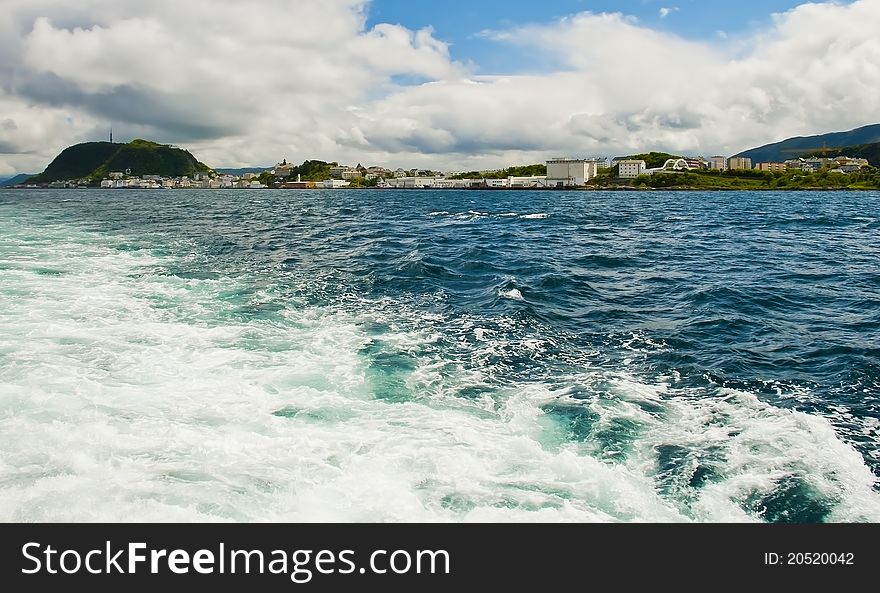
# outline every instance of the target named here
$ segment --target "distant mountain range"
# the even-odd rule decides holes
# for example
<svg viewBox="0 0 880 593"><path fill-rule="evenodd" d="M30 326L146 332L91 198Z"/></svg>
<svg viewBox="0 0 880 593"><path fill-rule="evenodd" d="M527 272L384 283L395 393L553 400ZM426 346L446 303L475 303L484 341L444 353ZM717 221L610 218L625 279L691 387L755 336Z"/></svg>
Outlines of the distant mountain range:
<svg viewBox="0 0 880 593"><path fill-rule="evenodd" d="M11 178L5 179L0 180L0 187L8 187L20 184L25 182L25 181L34 176L31 174L20 174Z"/></svg>
<svg viewBox="0 0 880 593"><path fill-rule="evenodd" d="M867 158L872 165L880 167L880 146L871 146L880 142L880 124L874 124L843 132L839 132L803 137L796 137L744 151L734 156L751 158L753 163L766 162L779 162L812 154L818 155L833 156L845 155L855 157ZM863 154L856 154L857 150Z"/></svg>
<svg viewBox="0 0 880 593"><path fill-rule="evenodd" d="M66 148L51 162L44 172L29 179L32 183L46 183L56 181L90 178L94 180L101 179L111 172L129 172L133 176L156 175L171 177L191 176L196 173L211 171L209 167L200 162L188 151L178 148L138 139L126 144L103 142L82 143Z"/></svg>

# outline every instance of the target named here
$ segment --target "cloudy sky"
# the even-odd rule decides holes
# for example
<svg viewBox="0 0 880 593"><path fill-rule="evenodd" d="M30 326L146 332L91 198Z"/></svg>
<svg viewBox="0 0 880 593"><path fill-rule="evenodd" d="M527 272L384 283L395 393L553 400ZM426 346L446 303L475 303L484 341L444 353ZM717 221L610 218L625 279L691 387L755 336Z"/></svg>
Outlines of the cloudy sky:
<svg viewBox="0 0 880 593"><path fill-rule="evenodd" d="M613 155L653 148L700 155L727 154L790 136L848 129L880 120L880 0L808 3L774 0L721 3L693 0L638 0L626 3L583 0L506 1L454 0L150 0L4 0L0 23L0 175L41 171L61 148L77 142L104 139L111 124L117 141L140 137L187 147L203 161L214 167L267 166L284 158L298 162L309 158L378 165L455 169L529 163L564 155Z"/></svg>

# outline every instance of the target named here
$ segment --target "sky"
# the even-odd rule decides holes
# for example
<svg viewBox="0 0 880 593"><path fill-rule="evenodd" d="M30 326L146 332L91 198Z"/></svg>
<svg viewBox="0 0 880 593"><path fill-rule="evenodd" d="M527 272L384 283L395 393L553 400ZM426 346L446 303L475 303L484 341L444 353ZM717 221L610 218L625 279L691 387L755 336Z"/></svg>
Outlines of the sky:
<svg viewBox="0 0 880 593"><path fill-rule="evenodd" d="M801 3L794 1L635 0L627 3L585 0L503 1L305 0L153 0L149 2L122 0L4 0L0 20L0 177L41 171L62 148L78 142L104 140L112 126L116 142L142 138L189 148L199 159L213 167L268 166L276 162L318 159L343 163L448 170L470 170L540 162L557 156L613 156L658 149L690 155L725 155L792 136L844 130L880 121L880 0Z"/></svg>

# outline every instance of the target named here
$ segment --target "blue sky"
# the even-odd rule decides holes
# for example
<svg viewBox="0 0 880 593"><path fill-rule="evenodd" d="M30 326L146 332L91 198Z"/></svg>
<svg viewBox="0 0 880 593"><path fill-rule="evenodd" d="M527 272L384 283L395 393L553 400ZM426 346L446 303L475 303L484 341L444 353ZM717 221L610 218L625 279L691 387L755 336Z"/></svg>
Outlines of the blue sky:
<svg viewBox="0 0 880 593"><path fill-rule="evenodd" d="M450 51L452 59L473 64L476 73L490 74L519 72L528 67L527 57L505 45L487 39L479 33L488 30L499 30L534 23L546 23L580 12L620 12L637 18L639 23L652 29L670 32L688 39L703 40L719 39L723 34L733 37L771 26L771 14L788 10L803 3L796 0L744 0L724 4L707 0L640 0L625 3L600 0L546 0L539 2L492 0L449 0L430 2L407 0L373 0L370 8L368 25L385 22L403 25L411 29L433 27L437 38L450 44Z"/></svg>

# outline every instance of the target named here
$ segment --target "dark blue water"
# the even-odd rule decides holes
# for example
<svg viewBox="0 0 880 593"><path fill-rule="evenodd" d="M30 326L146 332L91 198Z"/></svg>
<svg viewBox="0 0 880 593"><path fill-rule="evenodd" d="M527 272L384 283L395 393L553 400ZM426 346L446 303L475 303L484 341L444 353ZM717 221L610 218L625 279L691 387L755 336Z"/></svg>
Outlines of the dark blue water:
<svg viewBox="0 0 880 593"><path fill-rule="evenodd" d="M528 400L541 418L542 434L529 436L558 457L563 451L646 479L652 495L684 517L705 520L831 521L876 519L880 448L880 200L878 192L622 192L380 191L20 191L0 193L0 217L17 221L16 233L68 228L100 239L118 253L146 253L161 259L138 268L132 276L218 284L216 292L198 296L207 313L194 313L179 302L150 301L193 326L286 328L293 310L329 310L350 316L362 341L356 349L368 398L388 406L465 407L473 416L502 414L513 394L540 388L542 396ZM483 506L530 509L520 496L498 492L481 497L458 486L442 494L431 487L418 499L461 518ZM637 511L617 514L597 503L590 505L622 521L638 517ZM559 467L540 480L527 471L523 481L561 480ZM271 349L264 335L241 348ZM580 500L577 487L567 482L565 500ZM6 244L7 263L14 248L34 238ZM647 508L642 518L662 517ZM513 469L503 481L518 480Z"/></svg>

